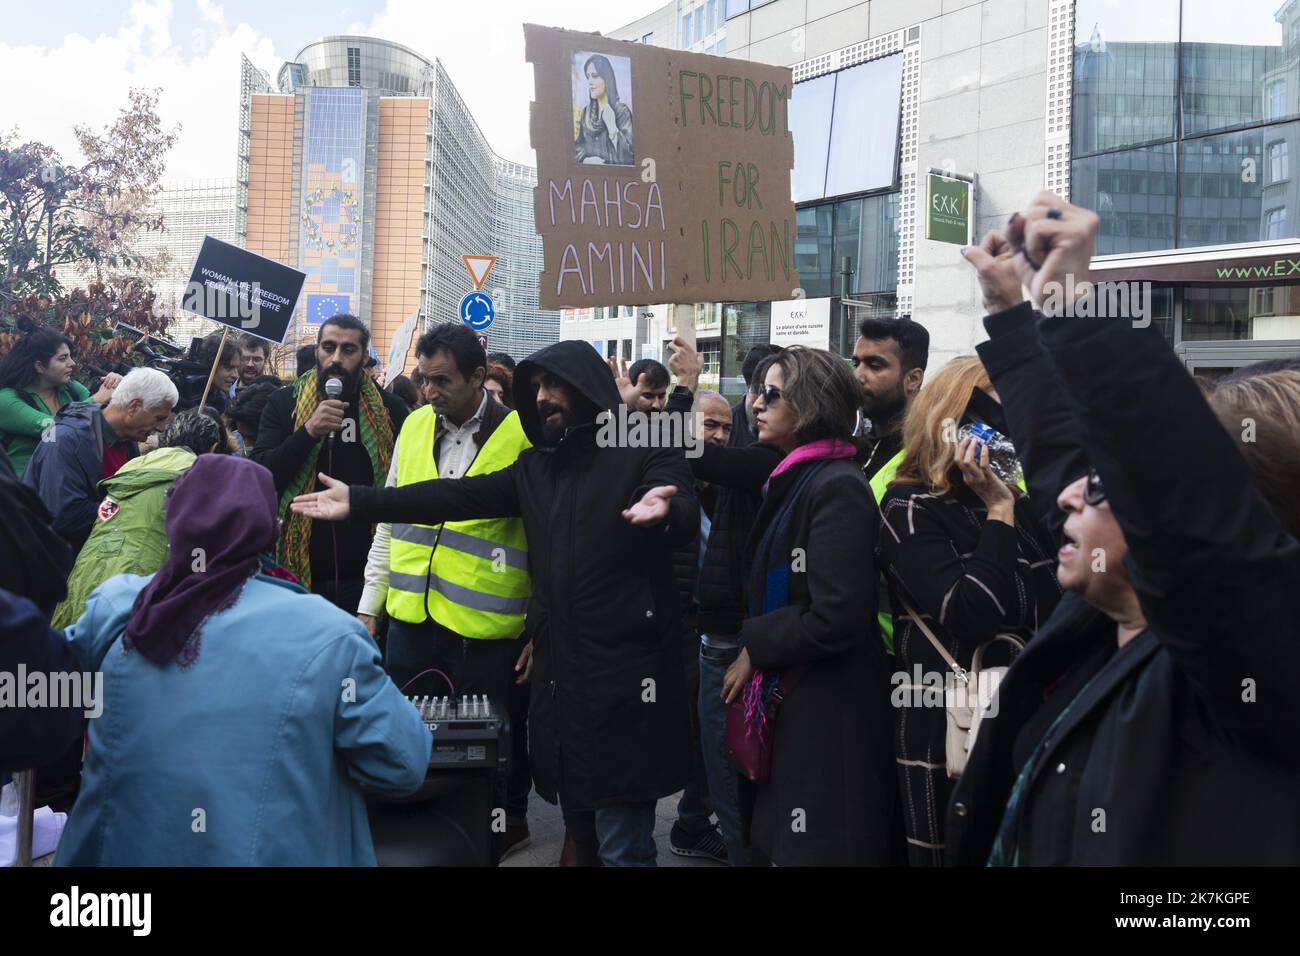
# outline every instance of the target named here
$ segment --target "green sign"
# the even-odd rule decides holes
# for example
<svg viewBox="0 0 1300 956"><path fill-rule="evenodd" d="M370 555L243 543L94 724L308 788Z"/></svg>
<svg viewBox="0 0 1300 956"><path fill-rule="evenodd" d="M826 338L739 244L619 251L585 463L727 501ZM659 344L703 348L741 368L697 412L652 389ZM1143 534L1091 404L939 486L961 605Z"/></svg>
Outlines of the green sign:
<svg viewBox="0 0 1300 956"><path fill-rule="evenodd" d="M970 241L970 198L971 184L963 180L949 179L941 175L930 173L927 178L925 238L967 246Z"/></svg>

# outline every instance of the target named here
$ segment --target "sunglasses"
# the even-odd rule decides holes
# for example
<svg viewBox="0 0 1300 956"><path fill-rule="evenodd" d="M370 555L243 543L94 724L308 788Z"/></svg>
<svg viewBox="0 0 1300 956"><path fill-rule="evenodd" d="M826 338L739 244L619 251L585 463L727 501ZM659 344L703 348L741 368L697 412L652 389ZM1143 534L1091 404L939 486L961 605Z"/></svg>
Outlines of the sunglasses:
<svg viewBox="0 0 1300 956"><path fill-rule="evenodd" d="M765 385L760 392L766 406L770 406L782 399L782 392L777 386Z"/></svg>
<svg viewBox="0 0 1300 956"><path fill-rule="evenodd" d="M1090 469L1084 491L1083 498L1085 504L1095 507L1106 501L1106 495L1100 477L1095 469Z"/></svg>

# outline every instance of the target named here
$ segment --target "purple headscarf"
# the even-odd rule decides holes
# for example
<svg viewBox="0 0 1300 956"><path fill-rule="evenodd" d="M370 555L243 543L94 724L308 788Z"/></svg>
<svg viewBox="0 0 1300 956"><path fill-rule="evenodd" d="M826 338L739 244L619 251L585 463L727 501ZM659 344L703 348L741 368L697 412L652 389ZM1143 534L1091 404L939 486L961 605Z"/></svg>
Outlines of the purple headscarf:
<svg viewBox="0 0 1300 956"><path fill-rule="evenodd" d="M204 454L178 478L168 496L165 521L170 553L150 583L137 596L125 631L124 646L136 648L150 661L162 667L179 658L182 667L189 666L198 655L200 629L208 617L235 604L246 581L260 569L259 554L273 547L277 536L276 497L272 476L266 468L249 460L226 455Z"/></svg>

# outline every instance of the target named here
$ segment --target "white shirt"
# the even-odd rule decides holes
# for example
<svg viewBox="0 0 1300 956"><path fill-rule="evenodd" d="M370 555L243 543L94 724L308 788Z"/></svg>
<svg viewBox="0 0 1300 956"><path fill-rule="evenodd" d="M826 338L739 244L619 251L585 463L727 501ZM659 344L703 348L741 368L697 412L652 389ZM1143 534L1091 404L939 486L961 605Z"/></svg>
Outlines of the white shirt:
<svg viewBox="0 0 1300 956"><path fill-rule="evenodd" d="M469 469L478 451L476 439L490 397L484 389L480 404L475 414L460 426L454 426L446 416L439 415L435 425L434 444L439 445L438 478L462 478ZM376 528L364 573L364 587L357 613L377 617L382 616L386 604L390 567L391 523L380 523ZM394 487L397 481L399 445L396 441L385 487Z"/></svg>

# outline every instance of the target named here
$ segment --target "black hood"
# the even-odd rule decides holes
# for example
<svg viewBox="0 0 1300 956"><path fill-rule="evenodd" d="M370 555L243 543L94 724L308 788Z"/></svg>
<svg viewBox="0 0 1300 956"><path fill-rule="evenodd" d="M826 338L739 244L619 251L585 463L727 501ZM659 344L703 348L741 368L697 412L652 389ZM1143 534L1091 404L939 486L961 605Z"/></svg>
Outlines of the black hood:
<svg viewBox="0 0 1300 956"><path fill-rule="evenodd" d="M600 410L617 408L621 400L609 367L590 344L584 341L570 340L560 342L537 351L518 364L513 379L514 400L524 432L534 446L540 445L542 431L536 404L537 389L532 380L536 370L541 369L551 373L571 386L580 406L571 410L571 426L592 423Z"/></svg>

